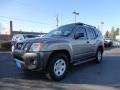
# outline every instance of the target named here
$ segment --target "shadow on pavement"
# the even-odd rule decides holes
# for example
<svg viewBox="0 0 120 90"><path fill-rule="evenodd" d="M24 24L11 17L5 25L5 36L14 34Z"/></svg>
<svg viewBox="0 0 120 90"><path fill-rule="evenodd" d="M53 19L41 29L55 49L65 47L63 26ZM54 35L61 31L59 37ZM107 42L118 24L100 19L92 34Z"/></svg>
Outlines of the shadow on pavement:
<svg viewBox="0 0 120 90"><path fill-rule="evenodd" d="M105 50L108 50L106 51L111 50L116 48L120 48L120 46L116 45L112 45L114 46L106 47L105 46Z"/></svg>
<svg viewBox="0 0 120 90"><path fill-rule="evenodd" d="M14 63L10 54L0 54L1 59L0 62L0 88L2 88L2 90L8 90L6 89L13 90L19 89L21 90L25 89L26 90L31 90L31 88L43 89L48 90L76 90L74 89L79 90L115 90L116 88L120 88L120 77L119 79L120 71L118 70L120 67L120 56L104 56L103 61L101 64L96 64L92 62L90 62L73 67L69 72L66 78L63 80L59 82L54 82L47 79L44 74L42 74L38 72L30 72L24 73L26 72L21 72L16 68Z"/></svg>

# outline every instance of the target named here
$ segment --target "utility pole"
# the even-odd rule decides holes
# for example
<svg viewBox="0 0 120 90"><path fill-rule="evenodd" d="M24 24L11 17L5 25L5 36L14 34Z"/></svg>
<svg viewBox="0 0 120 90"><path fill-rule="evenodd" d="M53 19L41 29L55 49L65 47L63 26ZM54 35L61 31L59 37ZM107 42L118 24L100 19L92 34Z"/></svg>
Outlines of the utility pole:
<svg viewBox="0 0 120 90"><path fill-rule="evenodd" d="M10 22L10 40L12 38L13 32L13 25L11 20Z"/></svg>
<svg viewBox="0 0 120 90"><path fill-rule="evenodd" d="M101 33L103 30L104 22L101 22Z"/></svg>
<svg viewBox="0 0 120 90"><path fill-rule="evenodd" d="M73 11L73 13L75 16L75 24L76 22L76 16L80 14L79 13L75 11Z"/></svg>
<svg viewBox="0 0 120 90"><path fill-rule="evenodd" d="M58 29L59 23L59 15L56 15L56 25Z"/></svg>
<svg viewBox="0 0 120 90"><path fill-rule="evenodd" d="M100 31L100 26L98 24L98 28Z"/></svg>

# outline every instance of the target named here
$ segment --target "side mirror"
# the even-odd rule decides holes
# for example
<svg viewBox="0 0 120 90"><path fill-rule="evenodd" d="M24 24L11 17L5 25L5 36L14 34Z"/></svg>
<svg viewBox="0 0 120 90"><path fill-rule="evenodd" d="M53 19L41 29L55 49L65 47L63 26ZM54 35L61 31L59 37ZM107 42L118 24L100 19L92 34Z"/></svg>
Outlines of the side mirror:
<svg viewBox="0 0 120 90"><path fill-rule="evenodd" d="M78 38L84 37L84 33L78 33L75 35L75 39L80 39Z"/></svg>

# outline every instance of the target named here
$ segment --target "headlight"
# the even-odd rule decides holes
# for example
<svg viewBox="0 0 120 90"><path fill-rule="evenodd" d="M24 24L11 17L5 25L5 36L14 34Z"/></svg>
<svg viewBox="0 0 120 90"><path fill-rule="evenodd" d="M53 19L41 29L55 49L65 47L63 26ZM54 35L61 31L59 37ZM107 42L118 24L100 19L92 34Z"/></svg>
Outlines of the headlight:
<svg viewBox="0 0 120 90"><path fill-rule="evenodd" d="M29 51L35 51L33 52L41 51L42 47L43 49L44 44L42 43L33 43L30 48Z"/></svg>

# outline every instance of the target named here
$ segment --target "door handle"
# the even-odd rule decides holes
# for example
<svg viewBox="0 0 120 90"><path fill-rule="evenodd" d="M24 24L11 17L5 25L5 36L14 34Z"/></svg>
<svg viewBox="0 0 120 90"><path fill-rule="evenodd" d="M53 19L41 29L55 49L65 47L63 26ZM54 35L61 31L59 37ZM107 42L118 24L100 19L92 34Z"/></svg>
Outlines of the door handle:
<svg viewBox="0 0 120 90"><path fill-rule="evenodd" d="M87 43L90 43L88 40Z"/></svg>

